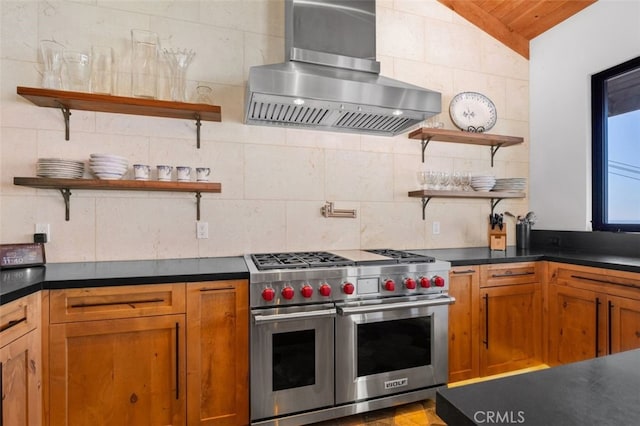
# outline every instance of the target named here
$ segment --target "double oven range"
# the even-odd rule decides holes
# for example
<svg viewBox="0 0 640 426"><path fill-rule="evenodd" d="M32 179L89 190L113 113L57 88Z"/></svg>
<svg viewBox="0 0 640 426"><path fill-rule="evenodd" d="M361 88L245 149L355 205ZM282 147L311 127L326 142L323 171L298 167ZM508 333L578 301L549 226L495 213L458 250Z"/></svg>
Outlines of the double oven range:
<svg viewBox="0 0 640 426"><path fill-rule="evenodd" d="M435 390L446 383L448 371L448 305L455 301L448 294L449 263L404 251L384 250L247 254L245 259L250 272L251 350L251 417L253 425L302 425L357 413L435 397Z"/></svg>

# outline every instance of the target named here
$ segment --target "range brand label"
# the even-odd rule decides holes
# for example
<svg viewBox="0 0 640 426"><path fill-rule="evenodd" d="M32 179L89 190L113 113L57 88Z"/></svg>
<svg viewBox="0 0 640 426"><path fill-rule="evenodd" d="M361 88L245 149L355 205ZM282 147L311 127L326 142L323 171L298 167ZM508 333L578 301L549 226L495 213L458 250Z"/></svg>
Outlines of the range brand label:
<svg viewBox="0 0 640 426"><path fill-rule="evenodd" d="M403 387L408 385L408 378L400 378L402 379L398 379L384 382L384 388L385 390L389 389L393 389Z"/></svg>

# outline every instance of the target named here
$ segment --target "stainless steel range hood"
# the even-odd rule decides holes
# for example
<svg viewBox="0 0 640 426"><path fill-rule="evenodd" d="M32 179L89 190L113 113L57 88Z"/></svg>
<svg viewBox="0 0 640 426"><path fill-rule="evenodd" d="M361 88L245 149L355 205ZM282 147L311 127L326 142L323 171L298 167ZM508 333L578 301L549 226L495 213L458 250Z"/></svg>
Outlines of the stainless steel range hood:
<svg viewBox="0 0 640 426"><path fill-rule="evenodd" d="M249 74L245 104L245 124L299 127L320 130L363 133L390 136L402 133L412 126L441 111L441 93L388 78L379 75L380 65L375 59L375 0L285 0L285 63L252 67Z"/></svg>

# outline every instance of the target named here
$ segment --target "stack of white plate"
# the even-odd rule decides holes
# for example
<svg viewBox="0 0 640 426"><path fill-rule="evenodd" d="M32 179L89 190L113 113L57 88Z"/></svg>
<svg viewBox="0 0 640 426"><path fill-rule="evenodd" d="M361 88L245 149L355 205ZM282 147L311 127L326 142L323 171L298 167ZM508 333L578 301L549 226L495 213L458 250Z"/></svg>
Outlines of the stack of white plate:
<svg viewBox="0 0 640 426"><path fill-rule="evenodd" d="M121 179L128 169L128 160L123 157L111 154L91 154L89 164L93 174L100 179L113 180Z"/></svg>
<svg viewBox="0 0 640 426"><path fill-rule="evenodd" d="M491 176L472 176L471 181L471 187L476 191L481 191L486 192L490 191L493 187L496 181L495 177Z"/></svg>
<svg viewBox="0 0 640 426"><path fill-rule="evenodd" d="M526 188L526 178L505 178L501 179L497 179L493 188L492 191L513 192L523 192Z"/></svg>
<svg viewBox="0 0 640 426"><path fill-rule="evenodd" d="M39 158L37 162L37 169L36 176L46 178L70 178L77 179L82 178L84 171L84 162L80 161L51 158Z"/></svg>

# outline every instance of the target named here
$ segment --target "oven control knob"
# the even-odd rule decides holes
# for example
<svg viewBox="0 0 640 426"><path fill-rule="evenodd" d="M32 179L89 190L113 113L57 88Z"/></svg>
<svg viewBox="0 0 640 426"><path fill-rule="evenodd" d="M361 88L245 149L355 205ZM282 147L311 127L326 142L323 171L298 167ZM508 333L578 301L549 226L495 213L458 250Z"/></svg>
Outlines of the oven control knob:
<svg viewBox="0 0 640 426"><path fill-rule="evenodd" d="M326 297L330 296L331 292L331 287L330 285L325 283L326 284L322 284L319 288L319 292L322 296Z"/></svg>
<svg viewBox="0 0 640 426"><path fill-rule="evenodd" d="M266 301L271 301L274 299L275 295L275 290L272 288L265 288L262 292L262 298Z"/></svg>
<svg viewBox="0 0 640 426"><path fill-rule="evenodd" d="M384 288L388 291L394 291L395 289L395 282L391 279L387 279L384 284Z"/></svg>
<svg viewBox="0 0 640 426"><path fill-rule="evenodd" d="M405 279L405 287L408 289L415 289L416 287L416 281L412 278L409 278Z"/></svg>
<svg viewBox="0 0 640 426"><path fill-rule="evenodd" d="M355 288L353 284L349 282L347 282L342 285L342 289L345 294L349 294L349 295L354 293Z"/></svg>
<svg viewBox="0 0 640 426"><path fill-rule="evenodd" d="M291 287L287 286L283 288L281 293L284 298L288 300L290 300L294 297L295 293L294 289Z"/></svg>
<svg viewBox="0 0 640 426"><path fill-rule="evenodd" d="M435 275L432 279L433 284L438 287L444 287L445 283L445 281L443 277Z"/></svg>
<svg viewBox="0 0 640 426"><path fill-rule="evenodd" d="M304 298L309 298L312 296L313 292L313 288L309 285L302 286L301 293Z"/></svg>
<svg viewBox="0 0 640 426"><path fill-rule="evenodd" d="M431 285L431 281L430 279L423 276L423 277L420 278L420 286L423 288L429 288Z"/></svg>

